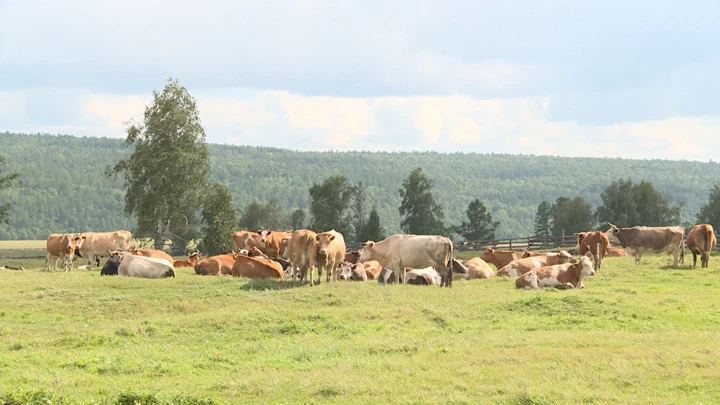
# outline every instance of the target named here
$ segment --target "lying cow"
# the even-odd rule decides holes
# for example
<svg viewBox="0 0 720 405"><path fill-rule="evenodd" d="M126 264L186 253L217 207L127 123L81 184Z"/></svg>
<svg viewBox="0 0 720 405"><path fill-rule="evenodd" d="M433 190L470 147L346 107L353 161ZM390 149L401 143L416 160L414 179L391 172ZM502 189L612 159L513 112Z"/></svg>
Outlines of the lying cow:
<svg viewBox="0 0 720 405"><path fill-rule="evenodd" d="M608 236L603 232L595 231L597 232L583 232L574 234L577 238L577 243L579 250L581 256L590 253L593 260L596 271L600 269L602 262L607 255L610 245Z"/></svg>
<svg viewBox="0 0 720 405"><path fill-rule="evenodd" d="M511 262L522 258L520 253L518 252L507 250L498 250L491 247L488 247L486 251L479 257L487 263L493 264L498 270L505 266Z"/></svg>
<svg viewBox="0 0 720 405"><path fill-rule="evenodd" d="M575 258L566 251L562 251L560 252L549 252L543 255L534 256L514 261L497 271L497 276L502 276L517 277L535 268L559 264L570 263L575 263Z"/></svg>
<svg viewBox="0 0 720 405"><path fill-rule="evenodd" d="M521 258L525 258L535 256L544 254L545 253L536 252L528 250L526 249L528 248L523 248L523 254L522 252Z"/></svg>
<svg viewBox="0 0 720 405"><path fill-rule="evenodd" d="M398 274L392 270L386 267L382 267L380 272L378 276L378 282L381 284L393 284L398 283Z"/></svg>
<svg viewBox="0 0 720 405"><path fill-rule="evenodd" d="M419 268L432 267L438 270L442 278L442 285L450 288L452 281L452 264L453 244L451 240L446 237L437 235L417 235L397 234L378 242L368 241L360 251L359 261L363 262L376 259L382 266L388 267L397 272L400 282L405 282L405 267Z"/></svg>
<svg viewBox="0 0 720 405"><path fill-rule="evenodd" d="M373 260L362 263L357 263L343 262L343 263L338 270L338 276L339 280L365 281L377 279L382 269L382 267L379 262Z"/></svg>
<svg viewBox="0 0 720 405"><path fill-rule="evenodd" d="M128 250L128 252L134 255L139 256L148 257L152 258L163 259L167 261L172 264L174 260L171 255L163 251L154 249L146 249L136 248L135 246L131 246Z"/></svg>
<svg viewBox="0 0 720 405"><path fill-rule="evenodd" d="M174 260L172 265L176 268L181 267L194 267L199 261L202 254L198 251L195 252L189 255L188 259L180 260Z"/></svg>
<svg viewBox="0 0 720 405"><path fill-rule="evenodd" d="M468 260L461 262L467 268L467 272L465 274L465 279L469 280L474 279L480 279L491 278L495 276L495 272L491 266L479 257L475 257Z"/></svg>
<svg viewBox="0 0 720 405"><path fill-rule="evenodd" d="M231 271L232 276L236 277L259 278L284 278L284 274L282 266L277 262L267 258L253 257L241 254L234 254L235 261Z"/></svg>
<svg viewBox="0 0 720 405"><path fill-rule="evenodd" d="M231 275L233 266L235 262L234 256L231 252L227 254L217 255L209 257L200 261L193 267L196 274L201 275L215 275L219 276L224 275Z"/></svg>
<svg viewBox="0 0 720 405"><path fill-rule="evenodd" d="M716 237L714 234L713 226L709 224L697 224L687 233L687 246L693 255L693 267L696 266L697 256L701 256L701 267L703 268L708 267L709 259L711 252L715 247L717 243Z"/></svg>
<svg viewBox="0 0 720 405"><path fill-rule="evenodd" d="M102 267L100 275L119 275L118 270L121 262L121 258L119 252L112 252L109 257L104 266Z"/></svg>
<svg viewBox="0 0 720 405"><path fill-rule="evenodd" d="M595 275L591 258L583 255L577 263L570 263L539 267L531 270L518 277L515 282L516 288L533 289L541 289L547 287L555 287L584 288L583 281L584 277Z"/></svg>
<svg viewBox="0 0 720 405"><path fill-rule="evenodd" d="M607 256L610 257L627 257L631 256L631 255L627 253L624 249L615 247L609 247L608 249Z"/></svg>
<svg viewBox="0 0 720 405"><path fill-rule="evenodd" d="M353 264L357 263L359 255L359 252L356 250L347 251L344 257L344 262L348 262Z"/></svg>
<svg viewBox="0 0 720 405"><path fill-rule="evenodd" d="M623 248L631 248L635 253L635 261L636 265L640 264L642 255L645 251L660 252L667 251L673 254L673 266L677 266L679 257L684 263L684 229L678 226L656 227L637 226L629 228L620 228L609 222L610 228L606 233L612 239L616 239Z"/></svg>
<svg viewBox="0 0 720 405"><path fill-rule="evenodd" d="M406 284L415 285L420 285L437 286L442 283L442 279L438 271L431 267L427 267L422 269L415 269L407 267L405 268L406 276Z"/></svg>
<svg viewBox="0 0 720 405"><path fill-rule="evenodd" d="M154 278L175 277L175 272L171 262L165 259L154 258L129 254L122 255L118 269L118 275L131 277L150 278Z"/></svg>

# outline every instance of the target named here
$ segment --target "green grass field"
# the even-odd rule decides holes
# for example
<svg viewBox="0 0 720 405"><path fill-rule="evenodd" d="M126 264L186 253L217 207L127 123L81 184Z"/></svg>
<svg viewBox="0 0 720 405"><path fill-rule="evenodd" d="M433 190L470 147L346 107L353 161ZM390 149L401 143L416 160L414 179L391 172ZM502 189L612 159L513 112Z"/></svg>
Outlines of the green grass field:
<svg viewBox="0 0 720 405"><path fill-rule="evenodd" d="M520 291L511 279L456 280L451 289L347 282L295 287L291 282L196 276L191 269L179 269L176 279L152 280L99 276L99 271L48 272L0 270L0 401L64 404L85 403L221 403L225 404L310 403L398 403L601 404L720 403L720 257L711 257L710 268L669 268L670 256L650 254L639 267L629 258L608 258L597 276L585 281L585 290ZM38 268L41 261L25 261L24 266Z"/></svg>

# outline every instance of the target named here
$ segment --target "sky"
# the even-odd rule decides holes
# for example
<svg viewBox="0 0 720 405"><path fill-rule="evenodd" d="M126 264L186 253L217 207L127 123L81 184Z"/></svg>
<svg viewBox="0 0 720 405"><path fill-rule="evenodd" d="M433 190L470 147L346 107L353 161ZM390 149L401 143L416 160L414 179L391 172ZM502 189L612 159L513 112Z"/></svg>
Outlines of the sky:
<svg viewBox="0 0 720 405"><path fill-rule="evenodd" d="M720 161L720 5L717 1L518 0L505 2L473 0L284 0L215 0L193 1L125 0L121 2L86 1L0 0L0 131L44 133L123 138L128 119L140 121L155 89L161 91L168 77L177 78L196 99L208 143L265 146L302 150L433 151Z"/></svg>

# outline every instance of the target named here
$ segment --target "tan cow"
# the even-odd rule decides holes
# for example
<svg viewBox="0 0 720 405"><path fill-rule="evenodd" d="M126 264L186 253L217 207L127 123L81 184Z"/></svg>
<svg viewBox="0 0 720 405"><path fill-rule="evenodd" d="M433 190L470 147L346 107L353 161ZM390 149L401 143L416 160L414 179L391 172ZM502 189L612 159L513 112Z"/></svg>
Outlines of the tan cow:
<svg viewBox="0 0 720 405"><path fill-rule="evenodd" d="M523 248L523 252L521 256L521 258L525 258L535 256L544 254L545 253L536 252L528 250L525 248Z"/></svg>
<svg viewBox="0 0 720 405"><path fill-rule="evenodd" d="M716 246L717 242L712 225L708 224L697 224L688 232L686 240L688 249L693 253L693 267L696 266L697 256L700 255L701 259L701 267L704 268L708 267L709 259L711 252Z"/></svg>
<svg viewBox="0 0 720 405"><path fill-rule="evenodd" d="M163 251L154 249L141 249L134 247L136 246L131 246L127 251L132 254L137 256L148 257L167 260L171 265L174 261L171 255Z"/></svg>
<svg viewBox="0 0 720 405"><path fill-rule="evenodd" d="M607 256L610 257L626 257L631 256L631 255L621 248L613 247L609 247Z"/></svg>
<svg viewBox="0 0 720 405"><path fill-rule="evenodd" d="M579 249L580 255L585 255L589 252L594 262L594 267L597 272L601 268L602 262L607 255L610 247L609 239L606 233L597 231L595 232L583 232L574 234L577 238L577 244Z"/></svg>
<svg viewBox="0 0 720 405"><path fill-rule="evenodd" d="M635 263L639 266L642 254L646 251L658 252L667 251L673 254L673 266L677 266L679 257L684 263L684 228L677 226L655 227L637 226L629 228L620 228L610 223L610 228L606 233L610 239L616 239L623 248L630 248L635 254Z"/></svg>
<svg viewBox="0 0 720 405"><path fill-rule="evenodd" d="M595 275L595 271L593 268L591 258L583 255L577 263L570 263L539 267L531 270L518 277L515 282L516 288L533 289L541 289L547 287L555 287L584 288L583 279L585 277Z"/></svg>
<svg viewBox="0 0 720 405"><path fill-rule="evenodd" d="M195 252L189 255L188 259L180 260L174 260L172 265L176 268L181 267L193 267L199 262L201 255L202 254L198 251Z"/></svg>
<svg viewBox="0 0 720 405"><path fill-rule="evenodd" d="M549 252L543 255L539 255L513 261L497 271L497 276L504 276L517 277L532 269L545 266L567 263L574 263L576 259L566 251L559 252Z"/></svg>
<svg viewBox="0 0 720 405"><path fill-rule="evenodd" d="M491 278L495 276L495 273L493 269L489 264L479 257L475 257L468 260L462 261L462 264L467 267L468 271L465 275L465 279L469 280L474 279L480 279Z"/></svg>
<svg viewBox="0 0 720 405"><path fill-rule="evenodd" d="M497 269L499 269L505 266L512 261L522 258L520 253L518 252L507 250L498 250L491 247L488 247L486 251L479 257L487 263L495 265Z"/></svg>
<svg viewBox="0 0 720 405"><path fill-rule="evenodd" d="M299 272L300 283L304 282L308 272L315 268L317 257L317 235L314 231L306 229L300 229L294 231L292 236L289 241L285 253L287 257L292 263L292 278L294 283ZM314 285L313 275L310 276L310 284Z"/></svg>
<svg viewBox="0 0 720 405"><path fill-rule="evenodd" d="M338 278L341 280L366 281L369 279L372 280L378 279L379 275L382 270L382 265L376 261L373 260L362 263L343 262L342 264L338 269Z"/></svg>
<svg viewBox="0 0 720 405"><path fill-rule="evenodd" d="M194 271L199 275L215 275L219 276L224 275L231 275L233 266L235 262L235 259L232 253L228 253L209 257L198 262L194 267Z"/></svg>
<svg viewBox="0 0 720 405"><path fill-rule="evenodd" d="M370 241L366 242L363 248L359 250L359 262L374 260L378 261L383 267L388 267L398 274L399 282L405 283L405 267L419 268L432 267L437 269L442 278L441 285L450 287L452 282L452 264L453 244L451 240L446 237L438 235L419 235L397 234L378 242Z"/></svg>
<svg viewBox="0 0 720 405"><path fill-rule="evenodd" d="M234 254L235 262L231 271L232 276L236 277L259 278L278 278L282 279L284 276L283 268L279 263L269 259L257 257L252 257L242 254Z"/></svg>
<svg viewBox="0 0 720 405"><path fill-rule="evenodd" d="M342 263L345 255L346 247L343 235L333 229L316 235L317 246L318 250L316 261L319 279L321 278L323 269L327 271L326 282L337 281L337 277L336 270ZM311 277L312 279L312 270Z"/></svg>
<svg viewBox="0 0 720 405"><path fill-rule="evenodd" d="M80 247L80 254L88 259L88 265L92 266L94 262L96 267L100 267L100 258L105 257L109 257L111 252L120 251L127 251L130 247L132 236L131 232L122 230L107 232L85 232L81 234L87 238Z"/></svg>
<svg viewBox="0 0 720 405"><path fill-rule="evenodd" d="M53 270L57 270L57 263L60 258L63 258L64 262L64 270L67 271L72 270L72 264L76 254L76 250L79 249L86 240L86 237L79 234L50 234L47 239L46 246L47 255L46 256L45 266L46 270L50 271L50 261L54 259Z"/></svg>
<svg viewBox="0 0 720 405"><path fill-rule="evenodd" d="M264 242L264 247L259 247L269 258L278 258L283 256L284 250L287 246L287 242L292 235L292 233L288 232L273 231L267 230L258 231L261 237L261 242Z"/></svg>
<svg viewBox="0 0 720 405"><path fill-rule="evenodd" d="M234 253L243 249L250 249L254 247L261 249L261 250L265 248L265 244L262 239L262 237L259 233L255 232L245 231L237 231L232 234L233 248Z"/></svg>

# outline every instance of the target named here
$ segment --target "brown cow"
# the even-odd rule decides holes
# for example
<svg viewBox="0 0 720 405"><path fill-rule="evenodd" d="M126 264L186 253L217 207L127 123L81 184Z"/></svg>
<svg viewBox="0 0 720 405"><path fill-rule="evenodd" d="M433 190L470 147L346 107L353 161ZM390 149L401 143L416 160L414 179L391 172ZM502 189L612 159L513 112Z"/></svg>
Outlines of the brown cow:
<svg viewBox="0 0 720 405"><path fill-rule="evenodd" d="M228 253L209 257L198 262L194 267L194 271L199 275L215 275L219 276L232 274L232 270L235 260L232 253Z"/></svg>
<svg viewBox="0 0 720 405"><path fill-rule="evenodd" d="M177 268L178 267L193 267L197 264L200 259L201 253L198 251L195 252L189 255L188 259L181 260L177 260L173 261L173 266Z"/></svg>
<svg viewBox="0 0 720 405"><path fill-rule="evenodd" d="M523 248L523 252L521 258L525 258L540 255L545 253L541 253L527 250L526 248Z"/></svg>
<svg viewBox="0 0 720 405"><path fill-rule="evenodd" d="M285 251L286 257L292 262L292 277L294 283L299 270L299 276L301 283L305 280L308 270L312 270L316 264L317 256L317 235L314 231L306 229L300 229L294 231L292 236L288 242L288 245ZM312 274L310 280L311 285L314 285Z"/></svg>
<svg viewBox="0 0 720 405"><path fill-rule="evenodd" d="M625 257L632 256L623 250L625 249L615 247L609 247L607 256L610 257Z"/></svg>
<svg viewBox="0 0 720 405"><path fill-rule="evenodd" d="M709 259L711 251L715 248L717 242L712 225L708 224L697 224L688 232L686 240L688 249L693 253L693 267L696 266L697 256L701 255L701 267L704 268L708 267Z"/></svg>
<svg viewBox="0 0 720 405"><path fill-rule="evenodd" d="M555 287L584 288L583 278L587 276L591 276L595 274L590 257L582 256L578 263L570 263L539 267L531 270L518 277L515 282L516 288L533 289L541 289L547 287Z"/></svg>
<svg viewBox="0 0 720 405"><path fill-rule="evenodd" d="M278 258L283 256L284 250L287 246L287 242L292 235L290 232L285 232L265 230L258 231L261 237L261 242L264 242L264 247L259 247L269 258Z"/></svg>
<svg viewBox="0 0 720 405"><path fill-rule="evenodd" d="M235 262L231 271L232 276L236 277L259 278L278 278L282 279L284 276L283 268L279 263L270 259L256 257L252 257L242 254L234 254Z"/></svg>
<svg viewBox="0 0 720 405"><path fill-rule="evenodd" d="M566 251L559 252L549 252L543 255L534 256L513 261L507 265L498 270L497 276L510 276L517 277L534 268L558 264L569 263L567 262L574 263L575 259Z"/></svg>
<svg viewBox="0 0 720 405"><path fill-rule="evenodd" d="M139 249L132 245L128 250L129 253L139 256L149 257L153 258L164 259L168 261L171 265L174 261L172 256L163 251L154 249Z"/></svg>
<svg viewBox="0 0 720 405"><path fill-rule="evenodd" d="M580 254L581 255L585 255L589 252L594 262L594 268L597 272L601 267L602 262L607 255L610 245L607 233L597 231L595 232L583 232L574 234L577 238L577 242Z"/></svg>
<svg viewBox="0 0 720 405"><path fill-rule="evenodd" d="M60 258L64 258L64 270L68 271L72 269L72 264L76 254L76 250L80 248L86 237L79 234L50 234L47 239L46 248L47 253L45 265L46 270L50 271L50 260L54 259L53 271L57 269L57 263Z"/></svg>
<svg viewBox="0 0 720 405"><path fill-rule="evenodd" d="M233 251L237 252L238 251L244 249L250 249L254 247L261 249L261 250L265 248L265 244L262 239L262 237L259 233L255 232L245 231L238 231L233 233L232 237L233 245Z"/></svg>
<svg viewBox="0 0 720 405"><path fill-rule="evenodd" d="M318 275L320 279L324 268L327 273L326 278L326 282L337 281L336 269L342 264L346 249L343 235L333 229L316 235L318 251L317 258ZM312 278L312 269L311 271L311 280Z"/></svg>
<svg viewBox="0 0 720 405"><path fill-rule="evenodd" d="M359 257L359 253L357 250L347 251L344 258L344 262L348 262L353 264L357 263Z"/></svg>
<svg viewBox="0 0 720 405"><path fill-rule="evenodd" d="M466 280L477 279L481 279L490 278L495 276L495 272L489 264L479 257L475 257L468 260L461 262L466 268L467 266L468 271L465 275Z"/></svg>
<svg viewBox="0 0 720 405"><path fill-rule="evenodd" d="M684 262L684 228L677 226L655 227L637 226L629 228L620 228L609 222L610 228L607 232L609 239L616 239L623 248L631 248L635 253L635 261L636 265L640 264L642 253L646 251L660 252L665 251L670 251L673 255L673 266L677 266L679 257Z"/></svg>
<svg viewBox="0 0 720 405"><path fill-rule="evenodd" d="M495 265L497 269L499 269L505 266L509 263L514 260L521 259L521 254L518 252L507 250L498 250L491 247L488 247L486 251L480 256L481 259L488 263Z"/></svg>

